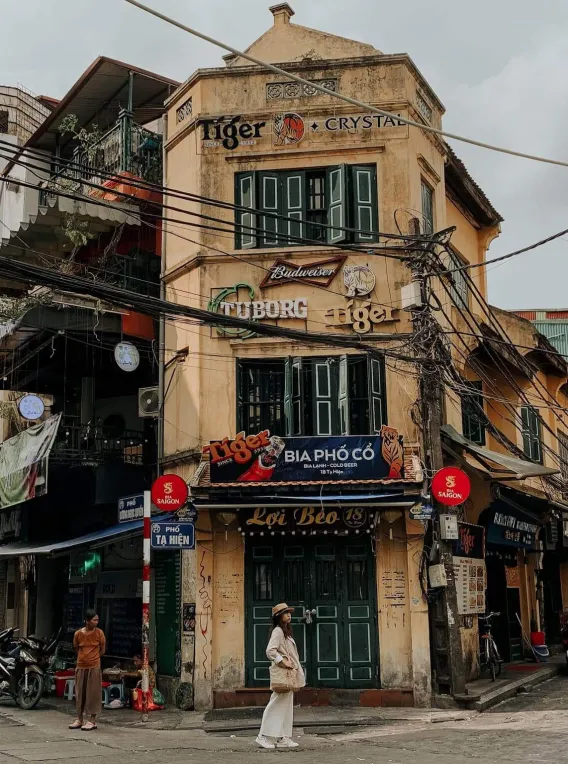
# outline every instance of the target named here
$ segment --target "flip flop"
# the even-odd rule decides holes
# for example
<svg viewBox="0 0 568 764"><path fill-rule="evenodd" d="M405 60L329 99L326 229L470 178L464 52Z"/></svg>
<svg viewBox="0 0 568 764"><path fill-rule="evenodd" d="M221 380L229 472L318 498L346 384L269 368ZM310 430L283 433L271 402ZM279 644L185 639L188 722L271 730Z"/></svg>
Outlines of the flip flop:
<svg viewBox="0 0 568 764"><path fill-rule="evenodd" d="M85 724L81 727L82 732L83 731L90 731L95 730L97 729L97 725L90 722L89 722Z"/></svg>
<svg viewBox="0 0 568 764"><path fill-rule="evenodd" d="M69 729L81 729L83 725L83 723L77 720L70 725L69 724Z"/></svg>

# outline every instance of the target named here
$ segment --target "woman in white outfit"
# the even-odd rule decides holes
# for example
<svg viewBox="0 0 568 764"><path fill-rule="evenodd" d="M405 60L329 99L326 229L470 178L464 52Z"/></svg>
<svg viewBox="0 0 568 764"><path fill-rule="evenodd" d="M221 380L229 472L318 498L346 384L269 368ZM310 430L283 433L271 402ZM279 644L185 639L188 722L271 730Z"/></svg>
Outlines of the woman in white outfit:
<svg viewBox="0 0 568 764"><path fill-rule="evenodd" d="M299 745L292 740L294 692L290 691L285 693L273 693L264 712L260 732L256 740L257 744L264 748L294 748ZM270 661L278 664L292 672L300 672L298 687L302 686L304 678L296 644L292 636L291 621L291 613L295 610L284 603L280 603L272 609L272 615L273 625L269 642L266 651L267 656Z"/></svg>

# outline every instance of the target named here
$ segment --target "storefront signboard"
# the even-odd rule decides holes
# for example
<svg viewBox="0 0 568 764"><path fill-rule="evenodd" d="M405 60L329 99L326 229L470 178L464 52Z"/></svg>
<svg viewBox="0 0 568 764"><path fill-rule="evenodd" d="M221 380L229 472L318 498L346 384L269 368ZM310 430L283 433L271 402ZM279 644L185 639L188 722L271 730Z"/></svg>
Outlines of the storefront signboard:
<svg viewBox="0 0 568 764"><path fill-rule="evenodd" d="M118 522L120 523L129 522L134 520L143 519L144 507L144 495L141 494L131 496L118 499Z"/></svg>
<svg viewBox="0 0 568 764"><path fill-rule="evenodd" d="M505 505L500 505L500 508L493 511L489 522L487 539L489 543L531 549L536 547L536 535L540 526L526 516Z"/></svg>
<svg viewBox="0 0 568 764"><path fill-rule="evenodd" d="M389 116L374 114L357 114L351 115L321 114L320 110L315 118L309 113L286 111L275 114L272 123L258 120L241 115L231 115L199 120L201 146L205 149L222 149L226 151L234 151L243 147L261 144L271 137L274 147L296 146L303 141L310 139L315 142L328 142L338 135L359 136L364 140L371 134L378 132L383 134L391 128L395 129L393 135L398 132L396 128L404 127L405 123L400 120L403 115L399 113ZM177 118L178 122L185 118L182 105L178 111Z"/></svg>
<svg viewBox="0 0 568 764"><path fill-rule="evenodd" d="M458 539L451 542L453 556L458 557L474 559L485 559L485 527L468 523L458 522Z"/></svg>
<svg viewBox="0 0 568 764"><path fill-rule="evenodd" d="M151 547L158 550L195 549L195 529L194 524L189 522L177 523L169 521L151 523Z"/></svg>
<svg viewBox="0 0 568 764"><path fill-rule="evenodd" d="M0 511L0 542L4 542L7 539L17 539L21 537L22 523L22 514L20 508L14 508L5 512Z"/></svg>
<svg viewBox="0 0 568 764"><path fill-rule="evenodd" d="M447 506L456 506L465 502L469 497L471 490L471 486L469 478L466 473L456 467L446 467L438 471L434 476L432 482L432 493L435 499L440 503Z"/></svg>
<svg viewBox="0 0 568 764"><path fill-rule="evenodd" d="M284 260L277 260L269 269L268 273L260 285L260 288L275 287L290 283L301 283L316 286L329 286L346 260L346 256L340 255L326 259L300 265Z"/></svg>
<svg viewBox="0 0 568 764"><path fill-rule="evenodd" d="M403 440L395 428L383 426L378 436L296 437L283 437L272 435L268 429L248 436L245 432L239 433L236 437L213 441L203 449L210 454L210 476L212 484L243 483L334 482L353 481L399 480L404 478L404 463Z"/></svg>
<svg viewBox="0 0 568 764"><path fill-rule="evenodd" d="M187 500L188 496L188 488L186 483L180 476L173 474L166 474L156 479L152 485L151 494L151 498L152 502L157 508L168 512L177 510L183 506Z"/></svg>
<svg viewBox="0 0 568 764"><path fill-rule="evenodd" d="M239 530L246 535L262 534L267 535L292 534L303 535L314 534L367 533L374 527L376 508L358 507L333 507L311 506L296 508L272 508L269 506L239 511Z"/></svg>

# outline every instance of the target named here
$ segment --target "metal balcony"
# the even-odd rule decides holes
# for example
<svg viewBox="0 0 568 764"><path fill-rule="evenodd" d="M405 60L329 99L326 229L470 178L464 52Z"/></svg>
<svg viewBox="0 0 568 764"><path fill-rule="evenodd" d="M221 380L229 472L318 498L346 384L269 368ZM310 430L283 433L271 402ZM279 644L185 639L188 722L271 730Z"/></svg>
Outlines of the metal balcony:
<svg viewBox="0 0 568 764"><path fill-rule="evenodd" d="M62 189L70 192L79 192L87 196L96 192L91 184L103 187L113 177L118 179L121 173L128 173L151 183L162 184L162 136L135 123L130 112L122 110L115 125L111 128L95 143L87 149L79 145L73 153L72 158L66 167L64 158L59 160L59 165L49 179L40 199L40 204L46 204L47 200L56 195L50 192L50 188Z"/></svg>
<svg viewBox="0 0 568 764"><path fill-rule="evenodd" d="M111 462L136 465L144 465L149 463L153 449L149 439L141 432L126 430L116 437L104 432L101 426L81 425L66 425L62 423L60 427L53 446L50 458L54 463L74 465L94 466L104 463Z"/></svg>

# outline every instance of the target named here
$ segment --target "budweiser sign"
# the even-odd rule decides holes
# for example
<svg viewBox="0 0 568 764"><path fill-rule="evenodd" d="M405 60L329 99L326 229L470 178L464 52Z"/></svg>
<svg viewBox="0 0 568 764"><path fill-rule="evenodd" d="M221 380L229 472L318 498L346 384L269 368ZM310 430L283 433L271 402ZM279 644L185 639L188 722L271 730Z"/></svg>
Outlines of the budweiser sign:
<svg viewBox="0 0 568 764"><path fill-rule="evenodd" d="M324 260L300 265L283 260L278 260L270 267L269 272L260 285L261 288L276 286L292 282L299 282L316 286L329 286L346 260L346 256L336 256Z"/></svg>

